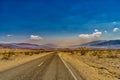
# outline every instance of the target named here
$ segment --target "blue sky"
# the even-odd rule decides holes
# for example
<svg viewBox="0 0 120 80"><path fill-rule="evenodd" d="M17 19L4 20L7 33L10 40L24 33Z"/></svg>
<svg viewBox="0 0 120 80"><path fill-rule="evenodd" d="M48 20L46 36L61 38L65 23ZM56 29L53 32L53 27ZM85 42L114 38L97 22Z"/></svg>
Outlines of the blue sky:
<svg viewBox="0 0 120 80"><path fill-rule="evenodd" d="M97 29L98 31L96 32L102 32L102 34L99 34L100 39L108 39L119 38L120 32L119 33L120 21L120 0L0 0L0 41L16 41L21 40L19 41L24 41L30 37L32 35L36 36L37 37L41 37L44 39L63 39L81 38L80 35L83 34L87 35L85 34L91 35L95 33L95 31L93 30ZM114 28L119 28L115 31L113 31ZM7 35L12 35L10 36Z"/></svg>

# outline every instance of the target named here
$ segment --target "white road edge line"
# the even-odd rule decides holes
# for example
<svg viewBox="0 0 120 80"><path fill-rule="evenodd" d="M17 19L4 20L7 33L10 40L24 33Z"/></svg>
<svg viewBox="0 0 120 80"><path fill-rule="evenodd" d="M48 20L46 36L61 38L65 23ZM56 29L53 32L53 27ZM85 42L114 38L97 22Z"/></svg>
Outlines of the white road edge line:
<svg viewBox="0 0 120 80"><path fill-rule="evenodd" d="M59 54L59 56L60 58L64 64L71 74L75 80L78 80L72 71L67 64Z"/></svg>

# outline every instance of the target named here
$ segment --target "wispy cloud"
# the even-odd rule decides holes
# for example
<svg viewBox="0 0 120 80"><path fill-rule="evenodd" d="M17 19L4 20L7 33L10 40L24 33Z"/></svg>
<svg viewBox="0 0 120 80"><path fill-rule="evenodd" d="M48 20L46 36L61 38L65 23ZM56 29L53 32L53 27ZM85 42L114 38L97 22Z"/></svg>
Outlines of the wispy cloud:
<svg viewBox="0 0 120 80"><path fill-rule="evenodd" d="M106 31L105 29L104 33L108 33L107 29Z"/></svg>
<svg viewBox="0 0 120 80"><path fill-rule="evenodd" d="M33 40L39 40L44 39L40 36L36 35L30 35L30 39Z"/></svg>
<svg viewBox="0 0 120 80"><path fill-rule="evenodd" d="M118 24L120 23L115 21L111 23L114 25Z"/></svg>
<svg viewBox="0 0 120 80"><path fill-rule="evenodd" d="M9 37L12 37L14 35L9 34L5 36Z"/></svg>

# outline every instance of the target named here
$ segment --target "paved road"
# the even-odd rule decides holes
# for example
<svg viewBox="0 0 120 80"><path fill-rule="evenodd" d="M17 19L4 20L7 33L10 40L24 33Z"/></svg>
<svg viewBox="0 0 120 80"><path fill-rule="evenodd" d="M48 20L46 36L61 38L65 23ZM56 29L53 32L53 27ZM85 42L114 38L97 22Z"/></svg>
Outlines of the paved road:
<svg viewBox="0 0 120 80"><path fill-rule="evenodd" d="M77 76L79 75L74 74L76 75L75 77L73 72L72 74L71 71L67 68L69 67L66 67L64 63L58 55L54 53L55 54L50 54L41 58L35 60L21 65L5 71L1 72L0 73L0 80L82 80Z"/></svg>

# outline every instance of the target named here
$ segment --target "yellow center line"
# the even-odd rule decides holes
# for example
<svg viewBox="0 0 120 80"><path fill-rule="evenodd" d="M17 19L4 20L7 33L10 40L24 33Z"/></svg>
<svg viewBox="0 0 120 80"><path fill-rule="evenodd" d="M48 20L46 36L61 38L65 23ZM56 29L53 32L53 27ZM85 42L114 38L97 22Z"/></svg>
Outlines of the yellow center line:
<svg viewBox="0 0 120 80"><path fill-rule="evenodd" d="M44 64L44 62L42 62L38 65L39 67Z"/></svg>

